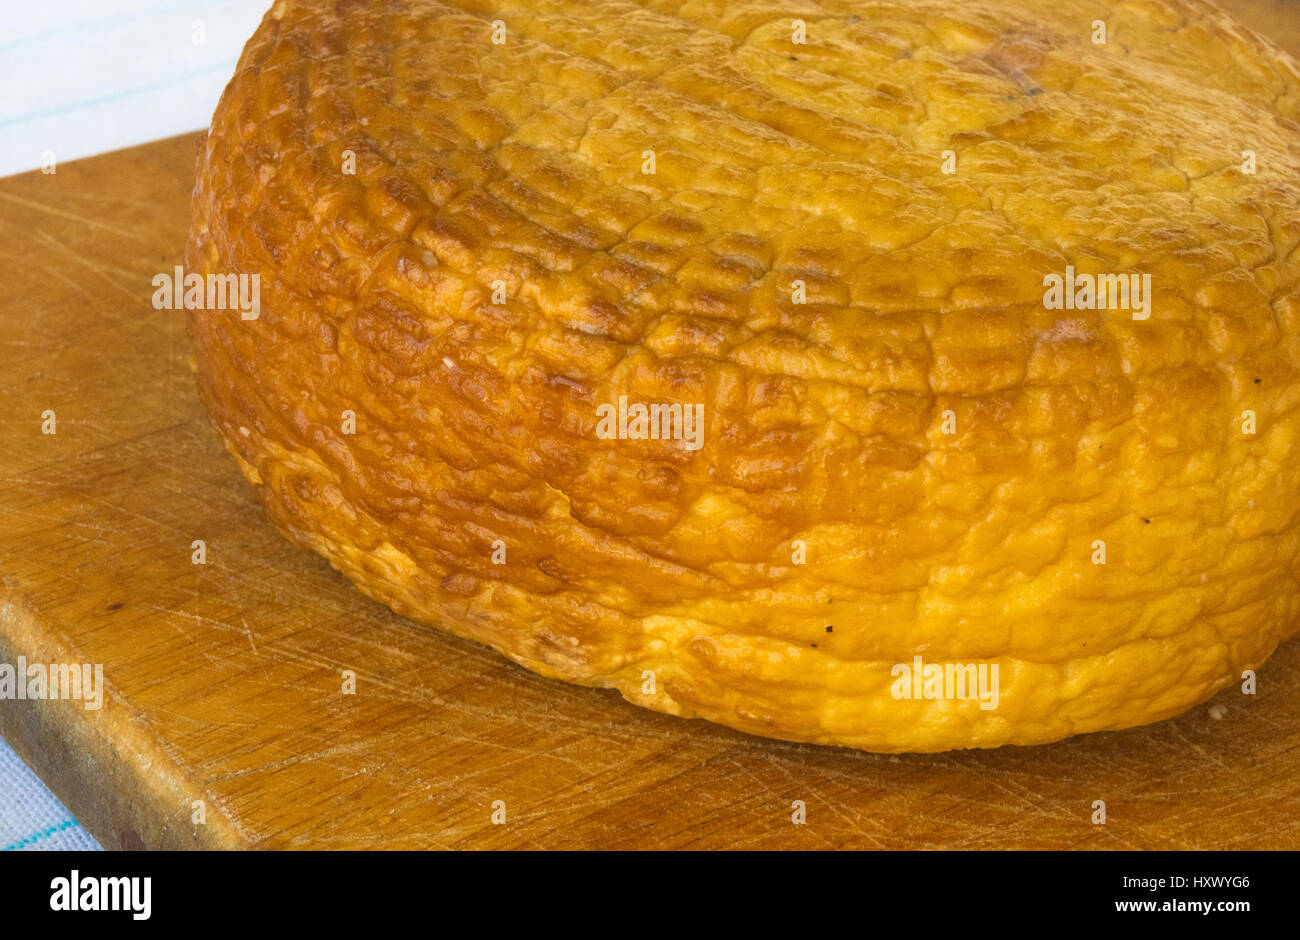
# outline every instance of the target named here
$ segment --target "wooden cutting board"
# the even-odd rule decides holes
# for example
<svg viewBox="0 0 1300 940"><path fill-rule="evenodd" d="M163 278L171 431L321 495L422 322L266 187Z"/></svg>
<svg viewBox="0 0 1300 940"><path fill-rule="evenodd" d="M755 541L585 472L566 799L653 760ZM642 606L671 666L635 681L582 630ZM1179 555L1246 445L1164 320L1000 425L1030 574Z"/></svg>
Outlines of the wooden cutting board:
<svg viewBox="0 0 1300 940"><path fill-rule="evenodd" d="M0 182L0 662L100 663L108 692L99 711L71 701L0 701L0 732L106 847L330 847L1055 848L1300 847L1300 642L1286 644L1263 668L1255 697L1230 688L1209 705L1154 726L1069 740L1053 746L897 757L772 742L635 708L612 693L576 688L533 676L485 648L405 621L362 597L320 559L293 548L271 528L201 412L189 373L182 314L152 309L152 277L178 264L186 230L195 141L190 135ZM1249 22L1300 52L1300 4L1261 0L1239 6ZM206 542L207 565L191 563L195 539ZM793 801L806 804L806 825L792 823ZM56 434L41 433L45 411L55 412ZM356 673L356 694L342 694L346 670ZM1093 824L1096 800L1106 803L1107 822ZM495 801L504 802L505 823L492 822Z"/></svg>

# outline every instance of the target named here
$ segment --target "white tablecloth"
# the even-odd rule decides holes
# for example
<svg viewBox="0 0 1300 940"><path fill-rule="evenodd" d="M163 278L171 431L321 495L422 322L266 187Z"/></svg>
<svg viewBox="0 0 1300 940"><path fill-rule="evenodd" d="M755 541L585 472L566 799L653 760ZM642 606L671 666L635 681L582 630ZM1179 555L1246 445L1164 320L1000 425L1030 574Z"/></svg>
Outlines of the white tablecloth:
<svg viewBox="0 0 1300 940"><path fill-rule="evenodd" d="M206 127L245 41L252 33L271 0L16 0L4 3L0 29L0 176L40 167L48 150L61 162Z"/></svg>
<svg viewBox="0 0 1300 940"><path fill-rule="evenodd" d="M0 739L0 851L55 849L99 849L97 842L63 806L4 741Z"/></svg>

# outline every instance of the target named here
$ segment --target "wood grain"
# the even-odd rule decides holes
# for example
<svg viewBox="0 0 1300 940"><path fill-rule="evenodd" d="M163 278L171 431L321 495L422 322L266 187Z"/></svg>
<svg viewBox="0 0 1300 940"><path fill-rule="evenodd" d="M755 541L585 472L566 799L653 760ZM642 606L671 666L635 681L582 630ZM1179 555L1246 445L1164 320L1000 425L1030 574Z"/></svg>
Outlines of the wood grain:
<svg viewBox="0 0 1300 940"><path fill-rule="evenodd" d="M293 548L270 527L201 412L193 389L181 314L153 309L151 277L178 264L187 224L195 140L190 135L0 182L0 395L0 661L102 662L109 693L99 712L72 702L0 701L0 731L106 847L588 848L1064 848L1300 848L1300 642L1283 646L1261 672L1258 696L1227 690L1214 703L1227 711L1216 721L1208 706L1145 729L1088 736L1045 747L893 757L773 742L637 709L611 693L575 688L533 676L484 648L409 623L365 599L317 558ZM1244 21L1300 54L1300 4L1275 0L1240 2ZM208 565L191 564L192 540L207 542ZM1093 800L1106 801L1108 823L1092 825ZM44 410L57 412L57 434L40 433ZM356 671L357 694L342 695L343 670ZM807 825L790 822L794 800L807 803ZM506 803L506 825L490 822L495 800ZM206 824L191 823L195 799L206 802Z"/></svg>

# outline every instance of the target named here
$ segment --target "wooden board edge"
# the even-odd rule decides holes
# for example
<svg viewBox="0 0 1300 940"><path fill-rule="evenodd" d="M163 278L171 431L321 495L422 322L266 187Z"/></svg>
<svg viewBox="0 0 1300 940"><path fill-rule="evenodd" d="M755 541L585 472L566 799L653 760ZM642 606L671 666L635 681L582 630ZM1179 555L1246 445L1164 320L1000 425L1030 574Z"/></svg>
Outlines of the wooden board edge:
<svg viewBox="0 0 1300 940"><path fill-rule="evenodd" d="M84 703L64 700L0 700L0 735L106 850L251 848L254 842L221 807L204 787L167 754L153 734L132 717L126 698L115 691L107 668L103 679L103 705L93 721L74 713ZM55 630L41 629L22 595L0 577L0 662L16 665L21 655L30 663L80 663L86 660ZM191 822L192 804L197 798L205 802L206 823L199 826ZM175 814L164 814L162 807L175 807Z"/></svg>

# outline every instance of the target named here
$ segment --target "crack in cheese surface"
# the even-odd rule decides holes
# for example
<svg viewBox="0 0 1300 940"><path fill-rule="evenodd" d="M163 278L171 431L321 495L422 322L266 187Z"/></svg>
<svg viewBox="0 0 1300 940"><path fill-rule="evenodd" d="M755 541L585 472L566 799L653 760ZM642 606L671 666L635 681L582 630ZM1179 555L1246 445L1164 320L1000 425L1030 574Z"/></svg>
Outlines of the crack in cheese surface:
<svg viewBox="0 0 1300 940"><path fill-rule="evenodd" d="M774 737L897 752L1036 743L1167 718L1235 683L1297 629L1300 601L1300 66L1206 2L984 0L897 2L682 2L278 0L245 50L200 148L187 262L192 272L261 274L261 317L215 309L189 313L199 387L213 421L278 527L398 613L488 644L540 674L615 689L638 704ZM597 438L597 408L620 400L704 404L703 444ZM1066 272L1151 275L1151 312L1044 309L1044 276ZM998 664L999 703L897 698L895 666L925 662Z"/></svg>

